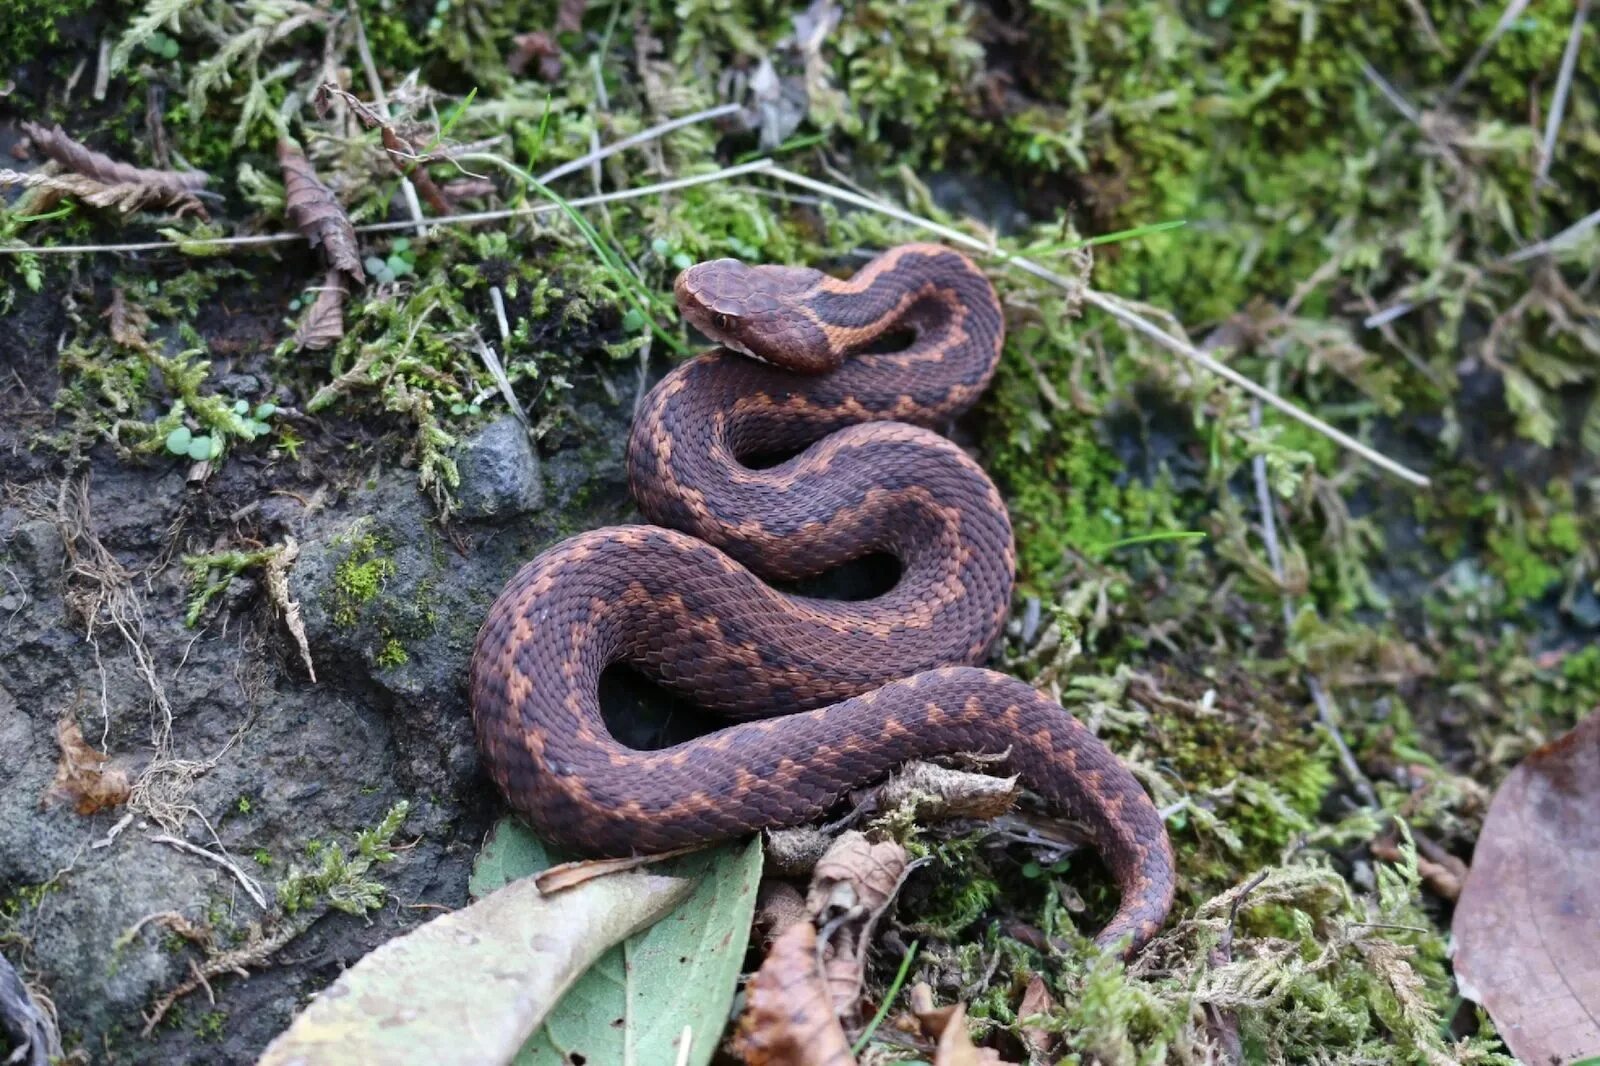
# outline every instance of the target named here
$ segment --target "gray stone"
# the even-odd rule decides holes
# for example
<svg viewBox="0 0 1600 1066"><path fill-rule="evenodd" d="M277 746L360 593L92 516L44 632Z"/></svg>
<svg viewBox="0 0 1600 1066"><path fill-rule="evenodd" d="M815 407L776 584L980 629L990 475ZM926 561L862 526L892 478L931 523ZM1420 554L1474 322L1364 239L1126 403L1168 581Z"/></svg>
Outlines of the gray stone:
<svg viewBox="0 0 1600 1066"><path fill-rule="evenodd" d="M466 518L504 518L536 511L543 505L543 485L539 462L524 427L514 417L506 416L490 424L463 443L458 460L461 483L458 491L459 513Z"/></svg>

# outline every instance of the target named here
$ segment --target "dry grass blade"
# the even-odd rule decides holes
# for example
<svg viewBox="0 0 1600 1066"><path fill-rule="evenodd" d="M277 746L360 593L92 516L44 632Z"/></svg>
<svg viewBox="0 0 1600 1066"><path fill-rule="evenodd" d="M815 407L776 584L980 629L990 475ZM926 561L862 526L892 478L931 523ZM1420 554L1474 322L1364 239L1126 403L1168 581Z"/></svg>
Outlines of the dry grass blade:
<svg viewBox="0 0 1600 1066"><path fill-rule="evenodd" d="M317 290L317 296L293 336L298 349L323 350L337 343L344 335L343 307L347 292L342 273L338 270L330 270Z"/></svg>
<svg viewBox="0 0 1600 1066"><path fill-rule="evenodd" d="M293 144L285 140L278 143L278 157L284 178L286 211L291 222L313 246L320 245L330 266L364 283L365 279L352 222L327 186L323 184L302 152Z"/></svg>

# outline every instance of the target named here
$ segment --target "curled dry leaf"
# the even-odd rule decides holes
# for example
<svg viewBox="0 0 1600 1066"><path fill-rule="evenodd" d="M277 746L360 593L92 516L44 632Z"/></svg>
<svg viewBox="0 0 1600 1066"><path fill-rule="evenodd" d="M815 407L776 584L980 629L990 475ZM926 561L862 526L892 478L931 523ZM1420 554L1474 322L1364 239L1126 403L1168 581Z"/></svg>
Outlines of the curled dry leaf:
<svg viewBox="0 0 1600 1066"><path fill-rule="evenodd" d="M774 944L768 956L746 987L746 1008L733 1039L734 1048L749 1066L855 1066L845 1034L834 1012L816 962L816 929L809 921L793 924Z"/></svg>
<svg viewBox="0 0 1600 1066"><path fill-rule="evenodd" d="M316 676L299 604L291 595L287 578L288 572L298 558L299 548L294 537L286 537L283 549L270 557L266 564L266 588L270 600L282 616L286 627L295 641L311 681L315 684Z"/></svg>
<svg viewBox="0 0 1600 1066"><path fill-rule="evenodd" d="M321 245L325 258L331 267L363 282L365 277L352 224L328 187L318 178L309 161L296 145L283 139L278 145L278 157L284 178L286 211L291 222L313 246Z"/></svg>
<svg viewBox="0 0 1600 1066"><path fill-rule="evenodd" d="M843 834L817 864L807 898L807 910L819 921L825 922L829 933L822 952L824 975L834 1009L842 1018L851 1015L858 1002L865 975L866 959L875 922L893 898L909 867L909 854L895 841L870 842L863 834L854 831Z"/></svg>
<svg viewBox="0 0 1600 1066"><path fill-rule="evenodd" d="M57 723L57 737L61 752L56 773L46 797L71 802L77 814L88 815L126 802L131 792L131 785L127 771L107 767L108 756L89 745L72 713L68 712Z"/></svg>
<svg viewBox="0 0 1600 1066"><path fill-rule="evenodd" d="M21 126L35 147L50 160L81 179L74 188L60 188L96 206L112 206L128 212L149 204L165 204L206 217L196 196L208 183L210 176L200 170L184 172L136 167L90 149L66 135L59 125L45 126L25 121Z"/></svg>
<svg viewBox="0 0 1600 1066"><path fill-rule="evenodd" d="M385 152L396 171L414 182L417 191L437 211L443 214L451 214L451 206L422 164L426 161L413 138L402 136L393 123L386 119L380 111L362 101L353 94L331 83L325 82L319 85L313 96L313 103L319 115L325 114L334 98L343 100L366 128L379 130Z"/></svg>
<svg viewBox="0 0 1600 1066"><path fill-rule="evenodd" d="M1454 970L1462 995L1484 1005L1509 1048L1522 1062L1564 1066L1600 1054L1600 952L1595 951L1600 918L1600 817L1600 711L1595 711L1564 736L1534 751L1510 773L1493 798L1453 920Z"/></svg>
<svg viewBox="0 0 1600 1066"><path fill-rule="evenodd" d="M344 335L343 307L347 293L343 274L338 270L329 270L317 290L317 295L295 332L294 338L297 349L324 350L336 344Z"/></svg>
<svg viewBox="0 0 1600 1066"><path fill-rule="evenodd" d="M1021 1023L1020 1036L1024 1045L1032 1056L1043 1057L1047 1055L1056 1037L1049 1030L1037 1025L1029 1025L1026 1019L1050 1014L1057 1006L1042 976L1034 974L1029 981L1017 1010L1017 1016Z"/></svg>
<svg viewBox="0 0 1600 1066"><path fill-rule="evenodd" d="M956 818L991 819L1011 811L1020 794L1017 776L1003 777L954 769L927 762L914 762L882 785L861 805L865 808L886 811L909 808L919 823Z"/></svg>
<svg viewBox="0 0 1600 1066"><path fill-rule="evenodd" d="M146 331L150 325L149 317L139 305L128 302L121 286L113 288L111 303L105 315L109 321L109 330L113 341L120 346L140 351L148 350L151 346L146 337Z"/></svg>
<svg viewBox="0 0 1600 1066"><path fill-rule="evenodd" d="M935 1007L931 986L920 982L912 988L910 997L912 1008L925 1035L937 1042L933 1066L1010 1066L994 1049L979 1047L973 1043L967 1028L964 1004Z"/></svg>

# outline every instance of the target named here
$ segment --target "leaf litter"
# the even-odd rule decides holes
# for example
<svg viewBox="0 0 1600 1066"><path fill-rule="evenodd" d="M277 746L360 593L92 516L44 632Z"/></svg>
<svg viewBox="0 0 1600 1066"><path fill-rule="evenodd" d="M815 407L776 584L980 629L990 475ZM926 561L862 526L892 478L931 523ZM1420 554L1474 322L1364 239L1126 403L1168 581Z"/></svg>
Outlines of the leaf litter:
<svg viewBox="0 0 1600 1066"><path fill-rule="evenodd" d="M1600 1056L1600 838L1600 714L1598 709L1566 734L1532 752L1508 776L1493 798L1452 923L1455 976L1462 995L1485 1006L1510 1050L1524 1062L1558 1066Z"/></svg>

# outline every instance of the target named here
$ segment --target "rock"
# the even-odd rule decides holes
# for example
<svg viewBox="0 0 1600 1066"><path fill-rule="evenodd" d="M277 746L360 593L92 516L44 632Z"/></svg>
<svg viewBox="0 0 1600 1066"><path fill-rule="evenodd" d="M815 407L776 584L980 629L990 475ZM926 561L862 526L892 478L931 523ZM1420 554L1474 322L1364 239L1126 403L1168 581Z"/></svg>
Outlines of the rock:
<svg viewBox="0 0 1600 1066"><path fill-rule="evenodd" d="M506 416L488 425L463 443L458 461L461 483L458 496L459 512L465 518L505 518L538 510L543 505L543 485L539 462L524 427L515 417Z"/></svg>

